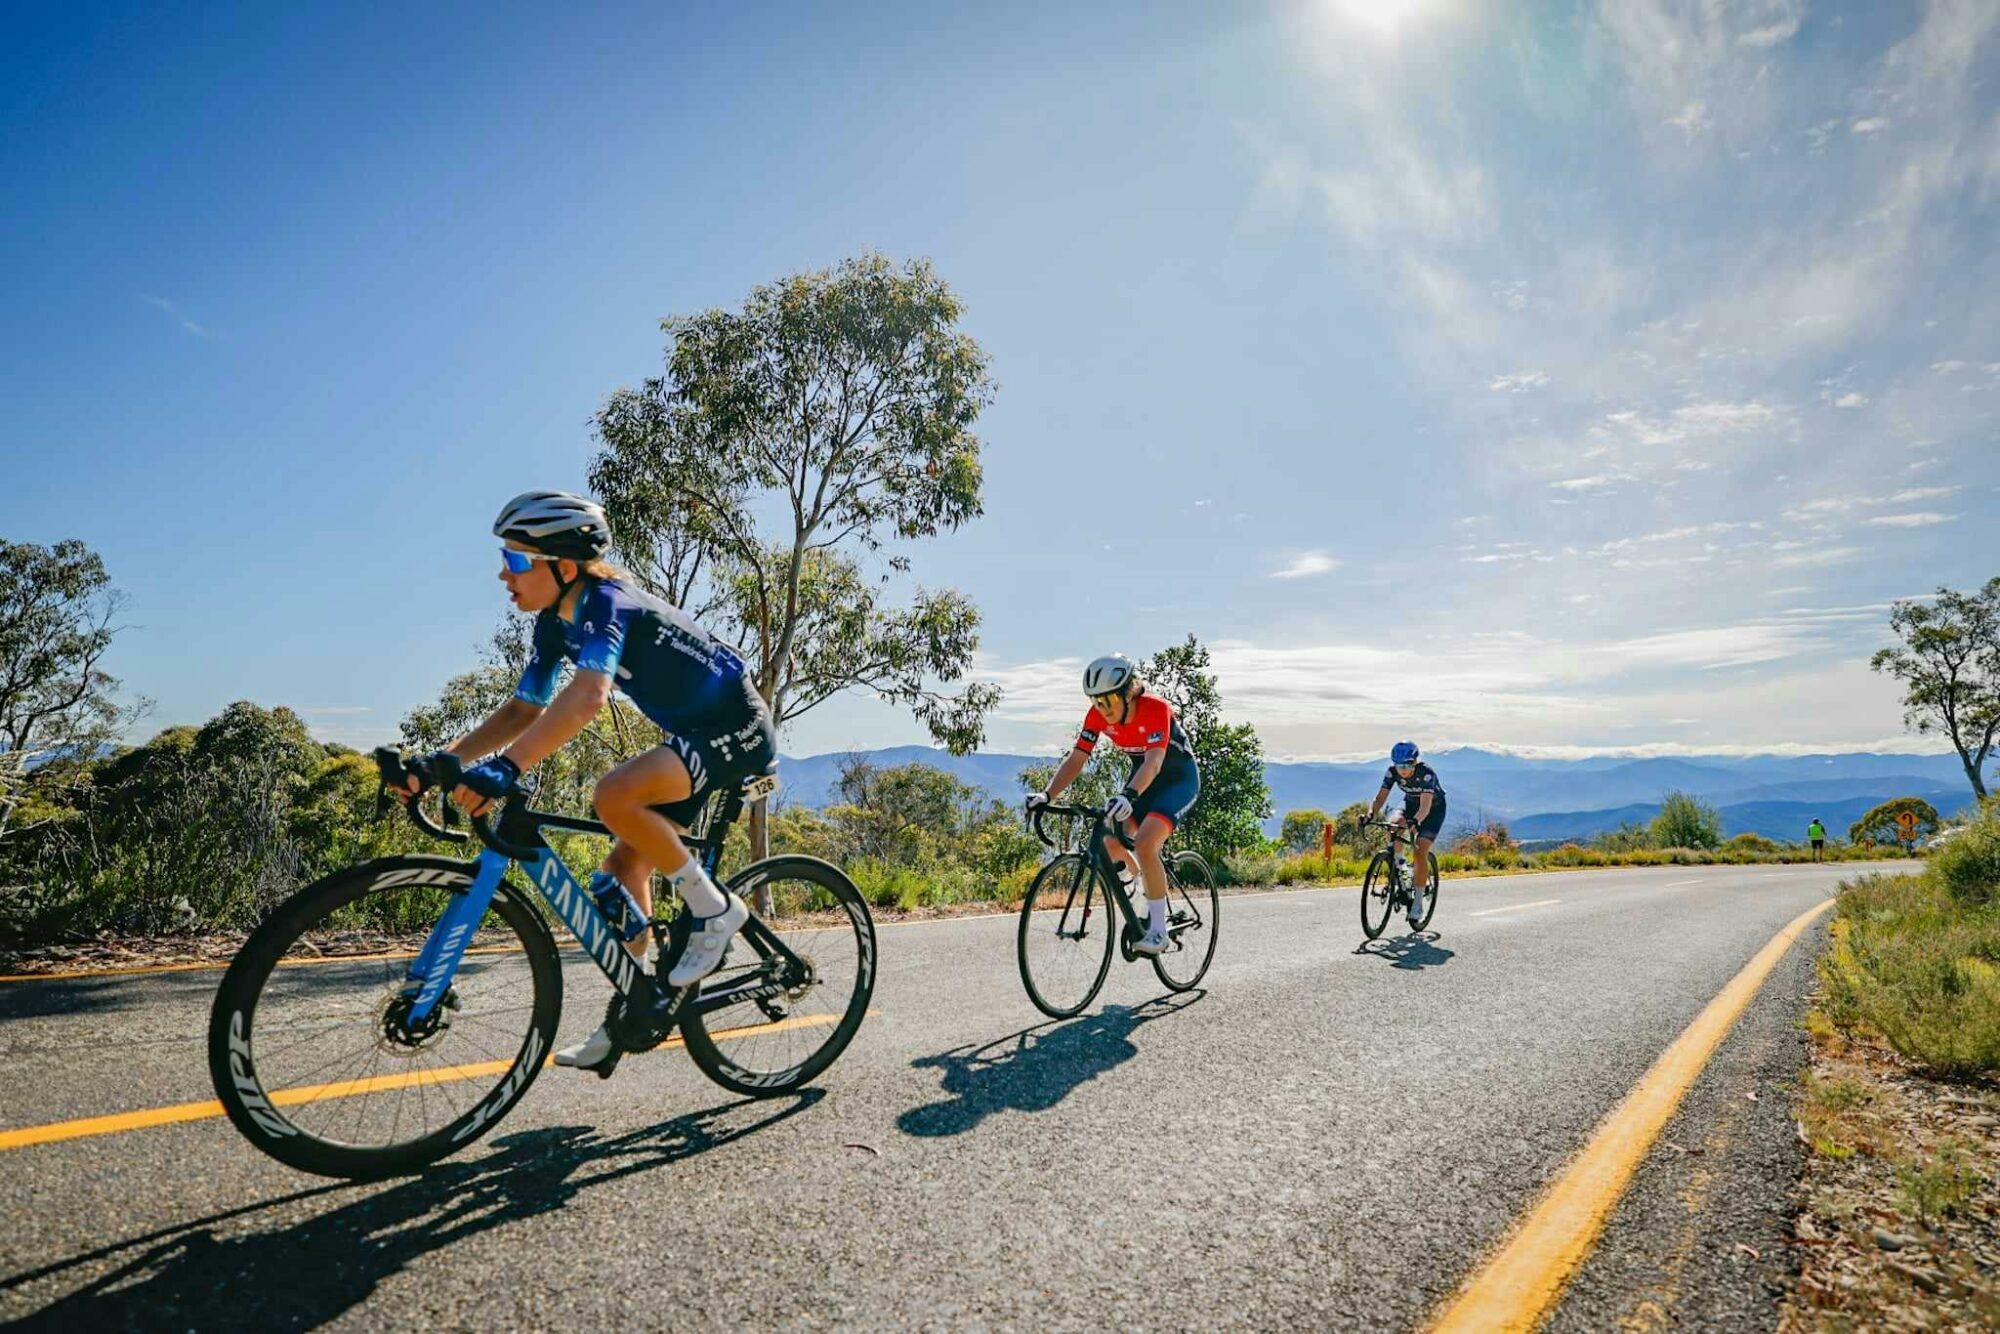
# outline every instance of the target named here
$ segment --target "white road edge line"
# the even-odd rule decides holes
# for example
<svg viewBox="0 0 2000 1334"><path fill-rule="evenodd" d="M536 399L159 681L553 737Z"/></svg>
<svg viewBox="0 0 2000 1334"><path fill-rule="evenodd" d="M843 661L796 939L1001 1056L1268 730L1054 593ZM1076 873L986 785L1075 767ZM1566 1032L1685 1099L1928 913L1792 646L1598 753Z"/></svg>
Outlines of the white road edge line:
<svg viewBox="0 0 2000 1334"><path fill-rule="evenodd" d="M1467 916L1479 917L1543 906L1548 906L1560 903L1559 899L1549 899L1525 903L1498 907L1471 913Z"/></svg>

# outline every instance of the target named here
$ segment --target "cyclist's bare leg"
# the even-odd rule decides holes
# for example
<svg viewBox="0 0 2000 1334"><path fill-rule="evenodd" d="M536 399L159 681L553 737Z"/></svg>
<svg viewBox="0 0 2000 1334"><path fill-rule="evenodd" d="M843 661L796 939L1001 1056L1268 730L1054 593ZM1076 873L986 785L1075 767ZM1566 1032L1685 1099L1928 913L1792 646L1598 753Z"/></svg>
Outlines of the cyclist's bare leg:
<svg viewBox="0 0 2000 1334"><path fill-rule="evenodd" d="M1103 841L1103 847L1108 857L1128 874L1128 879L1136 883L1142 882L1142 867L1133 854L1115 835L1107 833ZM1126 827L1129 834L1129 821Z"/></svg>
<svg viewBox="0 0 2000 1334"><path fill-rule="evenodd" d="M1414 871L1414 886L1419 892L1427 890L1430 872L1430 858L1434 839L1419 837L1415 840Z"/></svg>
<svg viewBox="0 0 2000 1334"><path fill-rule="evenodd" d="M1150 813L1137 830L1135 844L1146 894L1149 900L1164 899L1168 892L1168 881L1161 854L1164 844L1173 832L1173 825L1165 817Z"/></svg>
<svg viewBox="0 0 2000 1334"><path fill-rule="evenodd" d="M593 795L597 815L618 839L611 858L619 857L622 848L648 871L642 886L620 877L645 911L651 912L650 872L656 868L670 877L680 873L692 860L675 824L651 806L685 799L692 792L692 781L681 758L669 749L655 748L613 769L600 780Z"/></svg>
<svg viewBox="0 0 2000 1334"><path fill-rule="evenodd" d="M614 840L611 850L601 863L601 869L614 875L633 896L642 911L650 918L653 912L652 874L654 867L635 846L622 840ZM642 961L650 947L651 928L626 943L626 948Z"/></svg>

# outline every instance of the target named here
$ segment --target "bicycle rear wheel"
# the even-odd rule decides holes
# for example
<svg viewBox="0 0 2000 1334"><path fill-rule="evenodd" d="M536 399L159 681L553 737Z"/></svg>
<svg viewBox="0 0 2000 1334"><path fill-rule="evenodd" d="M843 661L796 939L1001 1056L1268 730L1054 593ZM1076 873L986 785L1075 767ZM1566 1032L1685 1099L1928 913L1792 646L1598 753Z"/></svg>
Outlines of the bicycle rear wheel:
<svg viewBox="0 0 2000 1334"><path fill-rule="evenodd" d="M1101 988L1108 973L1119 926L1118 914L1099 875L1084 854L1068 853L1052 859L1034 878L1024 899L1017 931L1017 957L1024 987L1032 1003L1045 1014L1057 1019L1072 1017L1088 1005Z"/></svg>
<svg viewBox="0 0 2000 1334"><path fill-rule="evenodd" d="M1389 852L1378 852L1371 860L1365 874L1360 896L1361 923L1366 940L1376 940L1386 928L1394 905L1395 895L1393 869Z"/></svg>
<svg viewBox="0 0 2000 1334"><path fill-rule="evenodd" d="M301 1171L343 1178L372 1178L415 1169L462 1148L496 1124L529 1087L545 1063L560 1015L561 973L554 939L536 912L500 886L441 1003L422 1024L404 1022L406 971L429 930L455 895L467 892L477 866L433 857L397 857L376 861L325 878L292 896L252 934L225 973L211 1012L207 1051L212 1081L229 1119L258 1149Z"/></svg>
<svg viewBox="0 0 2000 1334"><path fill-rule="evenodd" d="M876 937L866 902L848 877L833 865L804 856L786 856L755 863L732 878L728 888L747 900L758 889L768 889L773 912L764 925L807 965L808 977L777 996L748 1000L705 1012L688 1007L680 1026L691 1059L716 1084L745 1096L768 1097L796 1091L821 1074L846 1049L866 1015L876 977ZM776 978L784 960L752 936L739 936L721 968L701 985L705 994L740 985L761 971Z"/></svg>
<svg viewBox="0 0 2000 1334"><path fill-rule="evenodd" d="M1429 867L1430 875L1425 904L1425 911L1419 920L1411 924L1411 930L1420 932L1427 929L1436 911L1439 896L1440 884L1438 865L1435 853L1429 855Z"/></svg>
<svg viewBox="0 0 2000 1334"><path fill-rule="evenodd" d="M1199 983L1212 962L1219 932L1219 894L1213 874L1204 859L1192 851L1185 851L1169 859L1167 866L1170 881L1167 908L1169 944L1152 962L1161 983L1175 991L1187 991Z"/></svg>

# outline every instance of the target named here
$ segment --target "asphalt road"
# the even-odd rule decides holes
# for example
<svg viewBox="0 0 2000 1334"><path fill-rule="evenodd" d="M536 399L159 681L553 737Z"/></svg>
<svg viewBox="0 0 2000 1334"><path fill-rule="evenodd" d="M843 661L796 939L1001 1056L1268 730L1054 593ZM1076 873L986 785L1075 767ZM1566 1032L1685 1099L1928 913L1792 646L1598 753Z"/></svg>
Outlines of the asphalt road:
<svg viewBox="0 0 2000 1334"><path fill-rule="evenodd" d="M1764 943L1837 884L1839 867L1714 867L1585 872L1450 882L1431 933L1361 951L1353 889L1225 897L1219 953L1201 992L1167 997L1145 965L1118 965L1094 1008L1068 1023L1041 1023L1015 973L1012 917L884 927L876 1013L819 1088L795 1098L743 1103L711 1085L676 1051L630 1058L611 1082L551 1069L494 1135L420 1176L366 1186L333 1185L269 1163L218 1118L0 1152L0 1318L68 1327L585 1325L1260 1328L1298 1325L1401 1329L1422 1325L1662 1050ZM1562 1329L1671 1323L1768 1328L1778 1235L1794 1169L1787 1101L1816 931L1781 964L1656 1148L1555 1318ZM208 1099L201 1035L216 973L0 985L0 1129ZM571 954L564 1040L598 1019L606 984Z"/></svg>

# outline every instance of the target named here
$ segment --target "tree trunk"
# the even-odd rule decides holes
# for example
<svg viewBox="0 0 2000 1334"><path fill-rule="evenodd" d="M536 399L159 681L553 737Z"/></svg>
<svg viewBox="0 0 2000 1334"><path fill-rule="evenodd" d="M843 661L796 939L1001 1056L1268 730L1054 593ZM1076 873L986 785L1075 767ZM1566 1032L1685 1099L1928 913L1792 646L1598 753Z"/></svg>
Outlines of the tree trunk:
<svg viewBox="0 0 2000 1334"><path fill-rule="evenodd" d="M1962 745L1958 749L1961 758L1961 762L1978 800L1983 802L1988 795L1983 779L1980 765L1975 759Z"/></svg>

